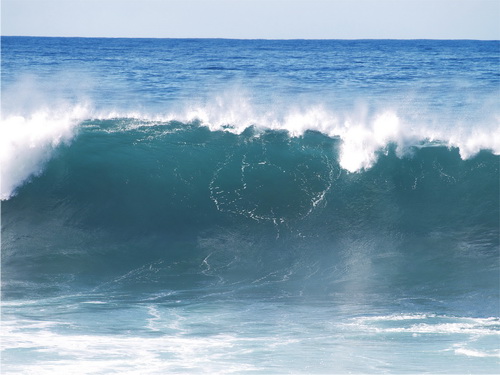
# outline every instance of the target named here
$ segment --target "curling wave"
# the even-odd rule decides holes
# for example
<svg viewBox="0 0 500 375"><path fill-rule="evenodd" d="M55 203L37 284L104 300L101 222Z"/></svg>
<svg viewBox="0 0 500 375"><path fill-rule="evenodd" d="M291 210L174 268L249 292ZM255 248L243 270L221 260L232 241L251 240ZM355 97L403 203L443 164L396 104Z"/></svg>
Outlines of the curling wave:
<svg viewBox="0 0 500 375"><path fill-rule="evenodd" d="M342 169L351 172L357 172L371 168L376 162L380 153L385 153L391 144L397 155L401 157L412 153L415 147L438 146L457 148L463 160L472 157L482 150L489 150L496 155L500 154L500 123L496 117L488 123L473 127L460 125L436 127L433 123L410 123L392 110L384 110L369 116L365 113L342 114L331 111L321 106L313 106L302 110L290 109L283 111L260 111L244 98L218 98L213 103L200 106L187 106L182 110L166 114L146 114L138 112L128 112L92 110L88 104L52 109L42 108L28 115L8 114L2 116L1 137L1 200L9 199L15 194L15 190L32 176L40 174L44 165L60 144L69 143L83 126L87 127L94 122L100 123L111 121L114 125L108 127L108 131L116 132L151 126L166 126L170 123L177 122L206 127L212 131L222 131L240 134L250 128L260 131L270 130L285 131L292 137L302 137L307 131L316 131L341 141L338 157L338 162Z"/></svg>

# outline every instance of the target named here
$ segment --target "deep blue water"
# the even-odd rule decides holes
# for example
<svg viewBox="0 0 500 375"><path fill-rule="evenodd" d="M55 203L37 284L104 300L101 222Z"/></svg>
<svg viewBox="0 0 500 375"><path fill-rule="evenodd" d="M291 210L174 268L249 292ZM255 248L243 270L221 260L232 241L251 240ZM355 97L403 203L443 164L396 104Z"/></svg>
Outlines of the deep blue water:
<svg viewBox="0 0 500 375"><path fill-rule="evenodd" d="M2 211L2 372L47 374L282 373L494 373L500 371L499 229L500 79L500 43L496 41L308 41L42 38L2 37L1 207Z"/></svg>

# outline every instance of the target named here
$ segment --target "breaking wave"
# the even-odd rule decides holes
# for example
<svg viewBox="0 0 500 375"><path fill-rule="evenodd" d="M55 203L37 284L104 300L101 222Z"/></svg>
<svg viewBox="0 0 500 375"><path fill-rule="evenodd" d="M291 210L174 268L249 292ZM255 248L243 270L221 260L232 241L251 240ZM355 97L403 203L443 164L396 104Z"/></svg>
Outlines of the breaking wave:
<svg viewBox="0 0 500 375"><path fill-rule="evenodd" d="M80 131L94 123L113 122L114 126L107 126L108 131L123 132L137 128L151 127L152 131L159 126L167 128L171 123L183 123L188 127L195 125L207 128L214 132L220 131L241 134L251 128L255 132L284 131L292 138L303 137L306 132L314 131L341 141L338 156L338 163L342 169L352 173L372 168L380 156L392 147L399 157L410 155L417 148L439 146L458 149L460 156L464 159L471 158L484 149L500 155L500 120L492 115L487 122L471 124L454 124L450 126L437 125L429 120L425 123L412 122L391 109L376 111L370 114L362 110L351 113L336 112L320 105L303 108L290 108L267 110L252 105L249 99L225 95L208 104L186 106L182 109L169 113L143 113L135 111L108 111L92 109L89 104L45 106L28 113L11 113L3 110L1 132L1 200L8 199L14 195L17 188L32 177L40 174L47 162L61 144L69 144Z"/></svg>

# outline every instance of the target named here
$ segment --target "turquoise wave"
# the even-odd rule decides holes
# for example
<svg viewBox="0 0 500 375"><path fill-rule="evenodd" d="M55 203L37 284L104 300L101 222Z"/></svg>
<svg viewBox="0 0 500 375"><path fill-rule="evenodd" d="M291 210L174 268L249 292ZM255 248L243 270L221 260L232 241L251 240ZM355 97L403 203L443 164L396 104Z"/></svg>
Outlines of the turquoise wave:
<svg viewBox="0 0 500 375"><path fill-rule="evenodd" d="M121 291L162 289L181 290L204 290L208 287L227 288L239 293L268 292L324 294L348 289L403 296L411 290L412 294L462 298L474 283L476 293L467 307L494 314L495 304L474 303L495 294L496 260L499 242L499 156L486 151L463 161L457 149L433 145L414 146L407 156L398 157L390 144L378 153L378 160L372 168L354 173L342 169L339 164L340 140L315 132L306 132L302 137L291 137L287 132L249 128L241 134L211 130L196 123L170 122L130 126L131 119L85 121L72 143L60 146L41 174L19 188L17 194L2 204L2 245L4 288L5 297L21 294L41 295L88 287Z"/></svg>

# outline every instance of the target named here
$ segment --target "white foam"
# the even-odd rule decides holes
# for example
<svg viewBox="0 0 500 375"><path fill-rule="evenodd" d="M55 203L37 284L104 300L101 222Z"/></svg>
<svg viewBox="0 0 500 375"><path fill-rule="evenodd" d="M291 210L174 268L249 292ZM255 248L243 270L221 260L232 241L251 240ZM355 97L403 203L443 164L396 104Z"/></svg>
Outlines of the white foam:
<svg viewBox="0 0 500 375"><path fill-rule="evenodd" d="M0 182L0 196L2 200L8 199L15 193L15 189L32 176L41 173L44 165L51 156L53 150L62 143L70 141L75 134L76 125L88 115L88 107L84 105L77 105L67 108L54 109L44 108L40 109L29 115L12 115L2 116L0 130L0 163L1 167Z"/></svg>
<svg viewBox="0 0 500 375"><path fill-rule="evenodd" d="M2 367L5 372L20 373L53 374L58 373L78 374L103 373L152 374L185 372L198 373L217 373L221 374L261 370L251 363L235 363L231 357L246 349L245 340L231 335L220 334L203 337L179 336L173 335L151 336L130 335L67 334L53 332L60 324L52 322L39 323L27 320L2 322L2 350L15 350L26 353L30 353L34 360L27 358L21 361L4 361ZM277 340L257 339L253 340L262 345L287 345ZM150 310L154 318L158 318L158 312ZM43 354L43 358L39 359L38 354Z"/></svg>
<svg viewBox="0 0 500 375"><path fill-rule="evenodd" d="M471 318L467 317L463 318L457 317L442 316L431 314L402 314L400 315L374 316L361 317L353 319L350 326L356 326L364 331L382 333L400 333L423 334L460 334L480 336L499 336L500 332L497 328L499 323L499 319L494 317L486 318ZM397 327L383 325L388 322L399 322Z"/></svg>
<svg viewBox="0 0 500 375"><path fill-rule="evenodd" d="M357 322L361 322L366 323L384 321L396 321L417 320L421 320L430 318L434 318L437 316L434 314L395 314L393 315L371 316L361 317L356 319Z"/></svg>
<svg viewBox="0 0 500 375"><path fill-rule="evenodd" d="M492 352L487 352L469 349L463 348L458 348L454 350L455 354L464 355L470 357L480 357L478 358L493 357L500 358L500 350L490 351Z"/></svg>
<svg viewBox="0 0 500 375"><path fill-rule="evenodd" d="M183 109L171 112L163 116L141 116L154 121L162 120L166 121L177 120L183 122L198 121L213 131L226 131L239 134L252 125L258 129L284 130L294 137L300 137L307 131L317 131L332 137L340 138L342 142L339 161L342 168L350 172L355 172L371 168L378 158L377 152L384 152L389 143L396 145L396 151L399 156L405 155L410 146L416 146L423 142L437 142L448 147L455 147L459 149L461 157L465 159L472 157L482 150L486 149L500 155L500 116L488 113L483 122L476 122L472 124L455 119L450 123L444 123L443 119L422 116L417 120L406 117L390 106L369 112L364 108L352 109L348 112L320 104L315 104L304 107L291 104L283 105L278 107L271 104L264 106L254 105L251 99L243 94L232 91L205 103L186 105Z"/></svg>

